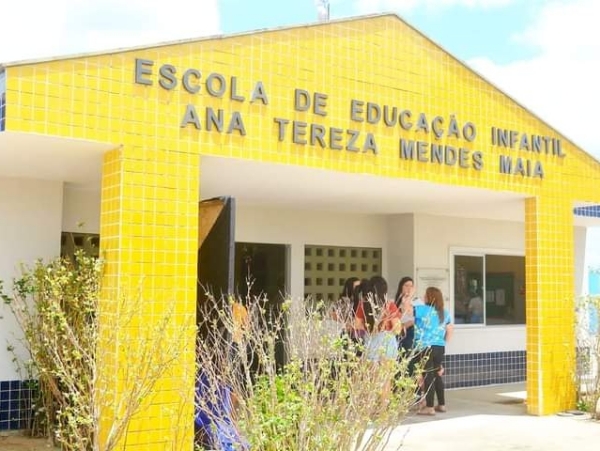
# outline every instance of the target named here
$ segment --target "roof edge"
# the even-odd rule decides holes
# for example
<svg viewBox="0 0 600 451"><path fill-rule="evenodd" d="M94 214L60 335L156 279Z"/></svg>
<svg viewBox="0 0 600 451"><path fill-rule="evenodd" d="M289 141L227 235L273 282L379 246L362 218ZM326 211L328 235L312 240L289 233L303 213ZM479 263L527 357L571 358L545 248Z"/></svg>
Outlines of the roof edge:
<svg viewBox="0 0 600 451"><path fill-rule="evenodd" d="M533 117L549 128L557 133L600 166L600 160L586 150L538 115L488 79L427 35L405 20L398 14L394 12L383 12L372 14L345 17L322 22L312 22L301 24L249 30L236 33L209 35L170 41L165 41L153 44L111 49L93 52L86 52L46 58L42 58L0 63L0 73L5 72L6 68L37 64L81 58L107 55L159 48L175 45L201 42L218 39L225 39L241 37L259 33L267 33L304 28L326 26L330 24L359 21L360 20L390 17L397 19L428 41L462 66L501 93Z"/></svg>
<svg viewBox="0 0 600 451"><path fill-rule="evenodd" d="M235 38L260 33L264 33L315 27L324 26L334 23L340 23L392 16L406 23L397 13L388 12L364 15L350 16L331 20L324 22L311 22L299 24L249 30L235 33L207 35L170 41L163 41L155 43L128 47L116 48L91 52L85 52L61 55L53 57L46 57L12 61L0 63L0 72L5 68L12 67L37 64L88 57L101 56L142 50L146 50L175 45L186 44L211 40Z"/></svg>
<svg viewBox="0 0 600 451"><path fill-rule="evenodd" d="M573 140L560 131L554 126L542 118L536 113L502 89L485 76L449 51L447 49L398 15L399 14L392 13L388 15L395 16L408 27L413 30L440 50L446 54L452 59L492 87L530 115L555 132L587 156L600 166L600 157L596 157L579 145Z"/></svg>

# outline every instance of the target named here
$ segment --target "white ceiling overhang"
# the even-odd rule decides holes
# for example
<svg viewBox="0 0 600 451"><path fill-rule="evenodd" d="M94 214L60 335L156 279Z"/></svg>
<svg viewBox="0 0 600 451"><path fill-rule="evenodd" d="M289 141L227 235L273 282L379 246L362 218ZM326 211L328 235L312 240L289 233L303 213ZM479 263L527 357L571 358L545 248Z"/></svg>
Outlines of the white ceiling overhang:
<svg viewBox="0 0 600 451"><path fill-rule="evenodd" d="M113 144L96 142L71 138L64 138L38 134L3 131L0 135L0 176L19 178L25 178L60 181L81 184L99 184L101 179L102 157L105 152L117 147Z"/></svg>
<svg viewBox="0 0 600 451"><path fill-rule="evenodd" d="M201 160L201 176L200 193L202 198L233 196L239 205L379 215L417 213L524 222L524 196L513 193L446 185L423 181L326 170L298 166L219 157L203 156ZM103 153L118 147L114 144L35 134L0 131L0 176L62 181L71 185L95 189L100 187ZM588 227L600 226L600 207L597 211L588 209L575 216L575 224ZM573 207L590 207L583 203Z"/></svg>

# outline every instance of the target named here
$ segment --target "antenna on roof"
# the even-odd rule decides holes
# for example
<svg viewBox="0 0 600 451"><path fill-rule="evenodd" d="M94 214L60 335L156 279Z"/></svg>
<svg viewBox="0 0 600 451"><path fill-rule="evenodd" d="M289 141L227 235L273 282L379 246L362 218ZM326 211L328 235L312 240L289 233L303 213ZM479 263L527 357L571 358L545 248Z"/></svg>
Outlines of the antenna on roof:
<svg viewBox="0 0 600 451"><path fill-rule="evenodd" d="M329 0L315 0L316 5L318 14L318 18L319 22L328 22L330 17L330 5Z"/></svg>

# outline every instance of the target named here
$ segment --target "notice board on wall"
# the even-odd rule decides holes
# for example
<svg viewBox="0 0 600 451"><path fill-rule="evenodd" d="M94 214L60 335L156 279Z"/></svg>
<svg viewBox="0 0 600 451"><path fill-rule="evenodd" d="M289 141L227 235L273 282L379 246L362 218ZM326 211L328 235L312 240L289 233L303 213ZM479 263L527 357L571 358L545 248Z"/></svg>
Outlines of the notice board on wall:
<svg viewBox="0 0 600 451"><path fill-rule="evenodd" d="M424 267L420 268L417 268L416 275L416 279L417 293L418 297L422 298L426 289L429 287L435 287L441 290L446 304L449 303L450 297L449 274L449 270L446 268L433 268Z"/></svg>
<svg viewBox="0 0 600 451"><path fill-rule="evenodd" d="M505 318L508 314L514 310L515 294L515 278L513 273L488 273L486 276L486 315L489 317L496 317ZM488 297L490 293L494 293L492 297Z"/></svg>

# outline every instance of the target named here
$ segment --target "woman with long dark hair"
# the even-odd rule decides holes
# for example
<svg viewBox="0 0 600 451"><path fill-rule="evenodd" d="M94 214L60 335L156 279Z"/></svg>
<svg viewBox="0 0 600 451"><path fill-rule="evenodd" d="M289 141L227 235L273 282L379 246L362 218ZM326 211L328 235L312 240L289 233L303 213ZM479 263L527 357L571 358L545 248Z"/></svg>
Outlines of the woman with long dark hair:
<svg viewBox="0 0 600 451"><path fill-rule="evenodd" d="M417 412L422 415L435 415L435 411L446 412L444 386L441 372L445 351L446 342L450 339L453 329L450 314L444 307L444 299L441 291L435 287L428 287L425 292L424 301L425 305L415 305L415 347L425 360L424 369L424 385L426 405ZM434 408L435 397L437 397L438 405Z"/></svg>
<svg viewBox="0 0 600 451"><path fill-rule="evenodd" d="M401 355L409 357L413 348L414 334L414 304L416 299L414 282L411 277L405 276L400 281L394 299L396 305L401 313L401 320L405 329L399 340L399 348ZM408 369L412 374L412 364Z"/></svg>
<svg viewBox="0 0 600 451"><path fill-rule="evenodd" d="M369 299L376 311L376 320L371 330L371 335L367 347L367 359L373 361L396 360L398 356L398 348L397 335L401 333L402 329L399 310L394 301L389 301L387 296L388 286L386 280L381 276L375 276L370 279L373 292Z"/></svg>
<svg viewBox="0 0 600 451"><path fill-rule="evenodd" d="M385 279L381 276L374 276L370 279L373 289L373 296L374 302L380 312L379 325L379 329L392 332L395 334L399 334L403 331L403 326L400 320L401 318L401 313L394 300L388 300L388 285Z"/></svg>
<svg viewBox="0 0 600 451"><path fill-rule="evenodd" d="M332 306L332 311L330 315L338 321L344 330L343 335L350 334L354 326L354 318L355 314L354 312L355 292L360 284L360 279L357 277L348 277L345 281L337 303Z"/></svg>
<svg viewBox="0 0 600 451"><path fill-rule="evenodd" d="M357 287L360 283L360 279L357 277L349 277L344 283L340 297L342 299L346 299L350 300L353 299L354 292Z"/></svg>
<svg viewBox="0 0 600 451"><path fill-rule="evenodd" d="M368 333L372 332L374 327L375 319L373 311L372 298L374 290L370 280L366 279L362 279L354 291L352 311L354 315L354 322L353 327L356 335L362 338Z"/></svg>

